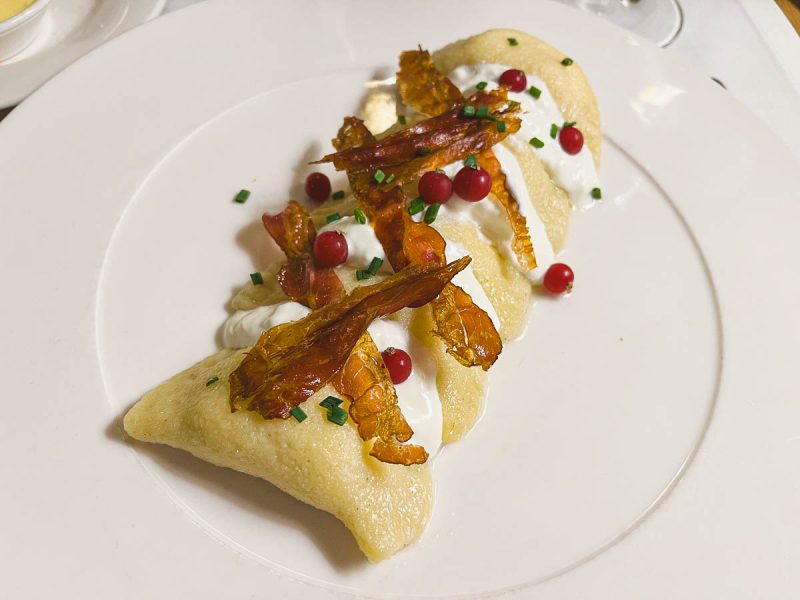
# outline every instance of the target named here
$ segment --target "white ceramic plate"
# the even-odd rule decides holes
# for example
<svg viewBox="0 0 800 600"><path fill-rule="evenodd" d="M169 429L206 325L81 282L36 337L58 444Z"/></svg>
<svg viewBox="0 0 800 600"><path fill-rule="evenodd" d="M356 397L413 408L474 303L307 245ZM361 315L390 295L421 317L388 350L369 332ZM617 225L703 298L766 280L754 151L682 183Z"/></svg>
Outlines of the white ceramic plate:
<svg viewBox="0 0 800 600"><path fill-rule="evenodd" d="M429 597L622 598L779 598L799 587L800 422L795 376L798 334L798 164L772 134L717 85L658 49L596 19L555 4L527 0L487 3L376 0L278 3L213 1L165 17L103 46L43 87L0 124L0 255L3 261L2 327L3 411L0 428L2 596L250 598ZM437 505L421 542L378 566L367 564L344 528L331 517L302 505L262 481L210 466L176 450L127 444L120 433L119 417L142 392L212 351L232 289L272 258L257 217L282 205L301 179L304 160L321 155L343 115L356 109L366 79L392 68L400 50L420 44L430 48L495 25L523 28L565 50L586 70L598 95L604 120L603 204L574 219L566 257L578 274L573 296L535 305L526 341L509 345L492 373L488 412L467 440L446 450L436 463ZM241 186L255 192L246 205L230 202Z"/></svg>
<svg viewBox="0 0 800 600"><path fill-rule="evenodd" d="M8 60L0 63L0 108L12 106L21 101L54 75L92 49L113 37L160 14L167 0L53 0L45 13L40 34L26 49Z"/></svg>

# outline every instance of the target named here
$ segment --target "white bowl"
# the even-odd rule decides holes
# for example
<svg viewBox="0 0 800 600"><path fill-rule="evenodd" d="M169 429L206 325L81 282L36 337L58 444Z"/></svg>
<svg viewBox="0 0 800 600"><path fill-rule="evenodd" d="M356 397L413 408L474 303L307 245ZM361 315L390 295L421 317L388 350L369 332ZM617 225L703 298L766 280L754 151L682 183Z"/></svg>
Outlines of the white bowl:
<svg viewBox="0 0 800 600"><path fill-rule="evenodd" d="M0 61L8 59L25 49L36 37L40 31L43 19L50 0L37 0L20 13L0 22Z"/></svg>

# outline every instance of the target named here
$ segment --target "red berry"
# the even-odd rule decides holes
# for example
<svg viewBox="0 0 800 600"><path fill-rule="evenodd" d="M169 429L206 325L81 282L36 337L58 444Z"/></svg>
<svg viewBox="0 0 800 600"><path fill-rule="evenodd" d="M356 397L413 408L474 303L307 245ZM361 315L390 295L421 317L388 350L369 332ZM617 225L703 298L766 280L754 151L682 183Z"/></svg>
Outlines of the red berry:
<svg viewBox="0 0 800 600"><path fill-rule="evenodd" d="M412 360L408 353L401 349L390 347L382 352L382 357L394 384L399 384L407 380L412 371Z"/></svg>
<svg viewBox="0 0 800 600"><path fill-rule="evenodd" d="M561 129L559 135L559 141L561 146L565 152L571 155L578 154L582 148L584 143L584 139L581 131L572 125Z"/></svg>
<svg viewBox="0 0 800 600"><path fill-rule="evenodd" d="M424 173L418 182L418 193L426 204L435 204L433 203L444 204L452 197L453 185L449 177L443 173L436 171L432 171Z"/></svg>
<svg viewBox="0 0 800 600"><path fill-rule="evenodd" d="M547 270L543 279L543 285L548 291L554 294L561 294L565 292L572 292L574 277L574 272L567 264L561 263L553 263Z"/></svg>
<svg viewBox="0 0 800 600"><path fill-rule="evenodd" d="M319 203L323 202L328 199L331 193L331 184L329 178L324 174L319 172L315 172L308 175L305 182L305 190L307 195L313 200Z"/></svg>
<svg viewBox="0 0 800 600"><path fill-rule="evenodd" d="M348 247L346 238L340 232L332 231L326 231L319 234L314 241L313 248L314 257L317 264L322 267L334 267L345 263L348 257Z"/></svg>
<svg viewBox="0 0 800 600"><path fill-rule="evenodd" d="M463 167L456 175L453 181L453 186L456 193L463 199L472 202L480 201L487 196L491 188L491 177L487 171L482 168Z"/></svg>
<svg viewBox="0 0 800 600"><path fill-rule="evenodd" d="M499 79L500 84L508 87L515 92L523 92L527 87L527 81L525 73L523 71L516 69L509 69L502 73Z"/></svg>

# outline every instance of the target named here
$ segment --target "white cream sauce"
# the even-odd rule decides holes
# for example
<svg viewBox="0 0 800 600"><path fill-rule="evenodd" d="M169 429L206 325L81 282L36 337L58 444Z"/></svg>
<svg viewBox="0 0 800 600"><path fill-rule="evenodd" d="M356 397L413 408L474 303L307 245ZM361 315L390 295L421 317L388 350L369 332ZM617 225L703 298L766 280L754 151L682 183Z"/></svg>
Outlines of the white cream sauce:
<svg viewBox="0 0 800 600"><path fill-rule="evenodd" d="M309 308L299 303L291 301L286 301L278 304L263 306L250 310L243 310L237 311L228 318L223 325L222 332L223 345L227 348L242 348L252 346L256 343L262 332L266 331L277 325L301 319L311 312Z"/></svg>
<svg viewBox="0 0 800 600"><path fill-rule="evenodd" d="M348 258L344 264L349 267L360 269L364 269L368 267L373 258L377 257L384 261L381 271L392 272L385 259L385 254L382 246L376 236L372 227L369 223L363 224L358 223L352 215L327 224L318 231L321 233L327 231L338 231L346 238L348 249Z"/></svg>

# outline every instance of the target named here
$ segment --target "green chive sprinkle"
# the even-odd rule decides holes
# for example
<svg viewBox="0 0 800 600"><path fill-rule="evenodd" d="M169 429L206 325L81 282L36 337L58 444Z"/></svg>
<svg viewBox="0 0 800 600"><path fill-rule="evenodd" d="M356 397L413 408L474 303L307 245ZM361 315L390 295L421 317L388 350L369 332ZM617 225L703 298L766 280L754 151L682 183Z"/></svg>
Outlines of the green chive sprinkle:
<svg viewBox="0 0 800 600"><path fill-rule="evenodd" d="M511 110L515 110L520 107L520 102L516 101L511 101L509 104L509 109Z"/></svg>
<svg viewBox="0 0 800 600"><path fill-rule="evenodd" d="M345 192L340 190L341 191L334 192L332 195L332 199L336 200L340 200L344 198L345 196Z"/></svg>
<svg viewBox="0 0 800 600"><path fill-rule="evenodd" d="M379 169L374 173L373 178L378 184L383 183L386 177L385 173L381 170Z"/></svg>
<svg viewBox="0 0 800 600"><path fill-rule="evenodd" d="M422 156L429 155L434 151L430 148L428 147L424 147L419 149L418 149L416 153L418 156Z"/></svg>
<svg viewBox="0 0 800 600"><path fill-rule="evenodd" d="M480 106L475 113L475 116L482 118L489 116L489 110L487 106Z"/></svg>
<svg viewBox="0 0 800 600"><path fill-rule="evenodd" d="M219 377L215 375L214 375L207 380L205 385L207 387L219 381Z"/></svg>
<svg viewBox="0 0 800 600"><path fill-rule="evenodd" d="M441 205L436 203L430 205L426 211L423 219L425 223L429 225L433 223L436 219L439 210Z"/></svg>
<svg viewBox="0 0 800 600"><path fill-rule="evenodd" d="M535 137L534 137L529 140L530 145L531 145L536 148L541 148L544 146L544 142L542 142L539 138Z"/></svg>
<svg viewBox="0 0 800 600"><path fill-rule="evenodd" d="M263 277L261 273L260 272L250 273L250 278L254 286L255 285L260 285L264 283Z"/></svg>
<svg viewBox="0 0 800 600"><path fill-rule="evenodd" d="M342 400L336 397L332 396L328 396L322 401L321 401L319 405L327 409L330 409L338 406L342 404Z"/></svg>
<svg viewBox="0 0 800 600"><path fill-rule="evenodd" d="M424 201L420 196L410 202L408 209L409 214L414 215L424 210Z"/></svg>
<svg viewBox="0 0 800 600"><path fill-rule="evenodd" d="M341 213L335 212L328 215L327 215L326 219L326 223L330 224L331 223L341 219L342 218L340 214Z"/></svg>
<svg viewBox="0 0 800 600"><path fill-rule="evenodd" d="M355 274L358 281L369 279L372 275L368 270L364 269L358 269Z"/></svg>
<svg viewBox="0 0 800 600"><path fill-rule="evenodd" d="M247 201L251 194L250 190L245 189L241 189L234 198L234 202L242 204Z"/></svg>
<svg viewBox="0 0 800 600"><path fill-rule="evenodd" d="M291 415L295 418L297 422L302 422L307 418L307 414L298 406L294 406L290 411Z"/></svg>
<svg viewBox="0 0 800 600"><path fill-rule="evenodd" d="M395 174L391 173L385 180L384 183L386 184L390 184L395 178Z"/></svg>
<svg viewBox="0 0 800 600"><path fill-rule="evenodd" d="M474 106L470 105L465 105L462 109L462 115L467 117L471 117L475 116L476 112L476 110Z"/></svg>
<svg viewBox="0 0 800 600"><path fill-rule="evenodd" d="M541 95L542 91L534 86L532 86L528 89L528 93L535 99L539 99Z"/></svg>
<svg viewBox="0 0 800 600"><path fill-rule="evenodd" d="M591 190L591 197L596 200L598 200L602 198L602 193L600 188L596 187Z"/></svg>
<svg viewBox="0 0 800 600"><path fill-rule="evenodd" d="M550 130L550 137L555 140L558 134L558 127L556 124L552 124Z"/></svg>
<svg viewBox="0 0 800 600"><path fill-rule="evenodd" d="M497 127L498 132L502 133L506 131L506 123L503 121L497 121L496 125Z"/></svg>
<svg viewBox="0 0 800 600"><path fill-rule="evenodd" d="M398 115L398 123L402 125L406 125L407 121L405 116L404 115L400 115L399 117Z"/></svg>
<svg viewBox="0 0 800 600"><path fill-rule="evenodd" d="M519 44L518 40L515 38L507 38L507 40L510 46L518 46Z"/></svg>
<svg viewBox="0 0 800 600"><path fill-rule="evenodd" d="M562 65L565 66L569 66L573 64L574 60L566 56L561 62Z"/></svg>
<svg viewBox="0 0 800 600"><path fill-rule="evenodd" d="M336 406L329 409L327 413L327 419L332 422L340 426L344 425L347 421L348 417L348 412L338 406Z"/></svg>
<svg viewBox="0 0 800 600"><path fill-rule="evenodd" d="M362 224L366 224L367 220L366 216L360 208L356 207L354 210L354 216L357 223Z"/></svg>
<svg viewBox="0 0 800 600"><path fill-rule="evenodd" d="M480 81L476 86L476 89L479 90L484 90L488 85L488 83L484 81Z"/></svg>
<svg viewBox="0 0 800 600"><path fill-rule="evenodd" d="M565 128L571 127L575 125L576 123L575 121L569 122L568 120L566 123L565 121L562 127Z"/></svg>
<svg viewBox="0 0 800 600"><path fill-rule="evenodd" d="M476 165L477 163L476 155L472 154L463 162L464 166L468 167L472 167Z"/></svg>
<svg viewBox="0 0 800 600"><path fill-rule="evenodd" d="M383 264L384 260L378 257L374 257L371 261L369 267L368 265L367 271L372 275L378 274L377 273Z"/></svg>

